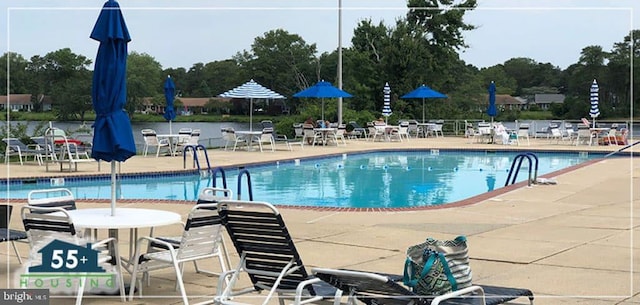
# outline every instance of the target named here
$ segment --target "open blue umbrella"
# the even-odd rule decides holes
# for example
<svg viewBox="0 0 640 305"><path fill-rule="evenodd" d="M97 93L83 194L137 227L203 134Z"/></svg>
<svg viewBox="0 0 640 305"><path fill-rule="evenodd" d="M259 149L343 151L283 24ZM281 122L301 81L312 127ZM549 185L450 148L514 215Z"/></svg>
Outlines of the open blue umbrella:
<svg viewBox="0 0 640 305"><path fill-rule="evenodd" d="M252 129L253 99L285 99L284 96L267 88L263 86L251 79L250 81L230 90L219 95L219 97L232 98L239 98L250 99L250 132Z"/></svg>
<svg viewBox="0 0 640 305"><path fill-rule="evenodd" d="M446 95L434 90L427 86L423 84L423 85L404 95L400 97L404 99L422 98L422 122L425 123L425 99L432 98L447 98Z"/></svg>
<svg viewBox="0 0 640 305"><path fill-rule="evenodd" d="M115 216L116 186L116 161L124 161L137 154L130 121L128 116L124 109L126 101L126 80L127 44L131 39L118 3L113 0L109 0L104 5L99 15L90 37L100 42L94 66L92 89L92 100L94 109L96 113L92 151L92 157L97 160L103 160L111 163L111 214Z"/></svg>
<svg viewBox="0 0 640 305"><path fill-rule="evenodd" d="M347 92L335 87L329 82L322 80L312 86L293 95L293 97L302 98L322 98L322 119L324 122L324 98L349 98L353 96Z"/></svg>
<svg viewBox="0 0 640 305"><path fill-rule="evenodd" d="M172 134L172 121L175 120L176 114L174 108L175 85L170 76L168 76L164 84L164 93L166 101L166 105L164 114L164 118L169 122L170 132L168 133Z"/></svg>
<svg viewBox="0 0 640 305"><path fill-rule="evenodd" d="M599 87L596 80L594 79L590 88L590 109L589 113L591 117L592 119L593 117L593 128L597 127L596 126L596 120L595 120L599 115L600 114L599 109Z"/></svg>
<svg viewBox="0 0 640 305"><path fill-rule="evenodd" d="M383 89L383 98L384 102L383 106L382 115L385 116L385 123L389 123L386 121L390 115L392 115L392 112L390 104L391 100L390 96L391 92L391 89L387 81Z"/></svg>

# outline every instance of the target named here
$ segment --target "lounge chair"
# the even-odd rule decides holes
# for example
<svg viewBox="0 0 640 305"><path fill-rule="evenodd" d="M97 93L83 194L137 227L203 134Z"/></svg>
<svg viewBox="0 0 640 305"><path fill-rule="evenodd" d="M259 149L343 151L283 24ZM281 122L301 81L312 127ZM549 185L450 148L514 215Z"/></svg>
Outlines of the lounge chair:
<svg viewBox="0 0 640 305"><path fill-rule="evenodd" d="M54 160L48 160L45 163L46 167L46 171L48 171L48 166L50 162L60 163L60 171L63 171L63 167L65 163L69 163L68 171L78 171L78 163L91 163L96 162L98 165L98 170L100 170L100 162L90 157L89 153L91 149L88 145L84 145L80 140L68 138L61 129L54 128L50 128L45 131L45 143L53 145L55 150L59 150L59 156Z"/></svg>
<svg viewBox="0 0 640 305"><path fill-rule="evenodd" d="M37 161L39 165L42 165L42 157L45 152L43 149L39 149L36 145L30 146L23 143L20 139L16 138L3 138L3 143L4 141L6 145L5 156L5 163L8 163L11 156L18 156L21 165L25 164L23 158L27 158L31 155L34 159L34 161Z"/></svg>
<svg viewBox="0 0 640 305"><path fill-rule="evenodd" d="M349 136L352 136L358 138L363 138L367 139L368 138L367 131L365 128L361 127L358 123L354 121L350 121L347 125L346 129L349 134Z"/></svg>
<svg viewBox="0 0 640 305"><path fill-rule="evenodd" d="M267 291L262 304L267 304L277 294L282 298L295 298L295 304L302 304L333 299L335 304L340 304L341 291L332 286L313 277L308 274L281 215L273 205L265 202L232 200L218 202L218 211L222 221L240 257L237 267L220 277L215 302L219 304L235 304L233 298L240 295L255 292ZM248 275L253 287L242 289L237 289L238 279L244 274Z"/></svg>
<svg viewBox="0 0 640 305"><path fill-rule="evenodd" d="M423 296L417 295L399 283L401 276L388 275L357 271L317 268L311 269L315 276L341 290L349 293L349 299L353 305L356 298L367 305L410 305L445 304L449 305L476 304L487 304L491 305L502 304L525 296L533 304L533 293L527 289L514 288L480 285L475 285L450 293L438 296Z"/></svg>
<svg viewBox="0 0 640 305"><path fill-rule="evenodd" d="M27 237L26 232L10 229L9 226L13 207L12 205L2 204L0 207L0 242L10 242L17 257L20 264L24 263L23 262L15 243L17 241L27 241Z"/></svg>

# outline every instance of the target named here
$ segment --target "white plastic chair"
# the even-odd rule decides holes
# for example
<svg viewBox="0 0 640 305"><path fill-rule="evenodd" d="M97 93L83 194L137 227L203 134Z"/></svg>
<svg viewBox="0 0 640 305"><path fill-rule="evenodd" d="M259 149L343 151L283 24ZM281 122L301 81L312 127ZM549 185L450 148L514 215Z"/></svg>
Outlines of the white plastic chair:
<svg viewBox="0 0 640 305"><path fill-rule="evenodd" d="M222 224L217 212L217 203L210 204L199 204L193 207L188 217L180 242L178 246L165 240L153 237L140 237L136 244L136 250L131 280L131 286L128 299L133 300L135 290L139 274L166 268L173 268L175 272L177 287L180 291L182 299L184 304L189 304L183 280L184 270L184 263L211 258L217 258L220 264L221 272L216 274L224 273L228 270L226 254L222 245ZM152 242L164 246L166 250L143 253L141 251L143 244ZM139 285L139 292L142 296L142 285Z"/></svg>
<svg viewBox="0 0 640 305"><path fill-rule="evenodd" d="M155 131L151 129L144 129L140 132L142 132L143 138L145 143L143 155L145 157L147 156L150 147L155 147L156 151L156 157L158 157L162 148L166 148L169 154L173 156L173 150L170 143L168 139L158 139L157 135Z"/></svg>

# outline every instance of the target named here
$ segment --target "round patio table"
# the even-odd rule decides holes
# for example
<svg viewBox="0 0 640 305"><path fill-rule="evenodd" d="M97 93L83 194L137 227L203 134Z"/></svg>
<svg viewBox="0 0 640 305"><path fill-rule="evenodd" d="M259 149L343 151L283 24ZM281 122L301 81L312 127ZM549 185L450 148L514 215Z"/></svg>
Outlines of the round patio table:
<svg viewBox="0 0 640 305"><path fill-rule="evenodd" d="M180 214L174 212L152 209L130 208L116 208L115 216L111 216L111 208L90 208L88 209L79 209L67 211L73 222L75 227L86 229L109 229L109 236L118 238L118 229L130 229L131 237L129 243L129 257L125 259L125 269L129 271L135 251L135 246L138 236L138 228L149 228L166 225L181 223L181 218Z"/></svg>

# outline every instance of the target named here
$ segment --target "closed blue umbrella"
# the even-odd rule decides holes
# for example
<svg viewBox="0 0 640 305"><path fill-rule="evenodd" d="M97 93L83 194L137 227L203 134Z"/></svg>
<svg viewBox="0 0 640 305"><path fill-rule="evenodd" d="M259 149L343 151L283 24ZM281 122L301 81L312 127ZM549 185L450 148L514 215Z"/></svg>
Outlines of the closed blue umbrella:
<svg viewBox="0 0 640 305"><path fill-rule="evenodd" d="M489 96L489 105L487 110L487 114L491 117L492 121L495 116L497 116L496 99L496 86L494 82L492 81L488 88Z"/></svg>
<svg viewBox="0 0 640 305"><path fill-rule="evenodd" d="M418 98L422 99L422 122L425 123L425 99L432 98L447 98L446 95L434 90L427 86L423 84L423 85L404 95L400 98L407 99L411 99Z"/></svg>
<svg viewBox="0 0 640 305"><path fill-rule="evenodd" d="M175 85L170 76L168 76L164 84L164 92L166 103L165 111L164 113L164 117L169 123L170 130L170 134L172 134L172 128L171 124L174 119L175 121L176 114L174 108Z"/></svg>
<svg viewBox="0 0 640 305"><path fill-rule="evenodd" d="M250 81L246 83L219 95L219 97L232 98L239 98L250 99L250 132L252 129L253 99L285 99L284 96L267 88L263 86L251 79Z"/></svg>
<svg viewBox="0 0 640 305"><path fill-rule="evenodd" d="M111 214L115 215L116 186L115 175L115 167L116 161L124 161L136 154L136 149L131 126L128 115L124 110L126 99L126 81L127 43L131 40L124 19L117 1L109 0L104 5L99 15L90 37L100 42L95 62L92 86L92 100L94 109L96 113L92 151L92 157L97 160L103 160L111 163L111 183L112 189Z"/></svg>
<svg viewBox="0 0 640 305"><path fill-rule="evenodd" d="M353 96L347 92L335 87L329 82L322 80L314 85L293 95L293 97L302 98L322 98L322 119L324 122L324 98L349 98Z"/></svg>
<svg viewBox="0 0 640 305"><path fill-rule="evenodd" d="M383 106L382 115L385 116L385 123L389 123L386 121L390 115L392 115L392 111L390 105L391 100L390 96L391 92L391 89L387 81L383 89L383 98L384 102Z"/></svg>
<svg viewBox="0 0 640 305"><path fill-rule="evenodd" d="M596 80L594 79L590 88L590 110L589 115L590 113L591 118L593 118L593 128L597 127L596 126L596 120L595 120L599 115L600 114L599 109L599 87Z"/></svg>

